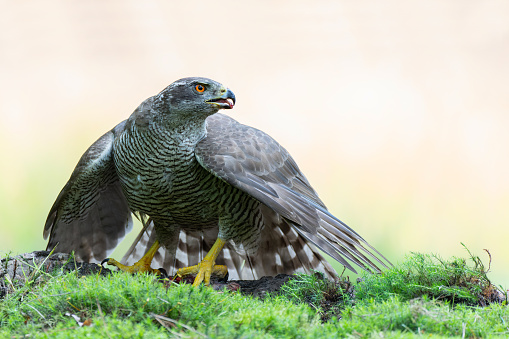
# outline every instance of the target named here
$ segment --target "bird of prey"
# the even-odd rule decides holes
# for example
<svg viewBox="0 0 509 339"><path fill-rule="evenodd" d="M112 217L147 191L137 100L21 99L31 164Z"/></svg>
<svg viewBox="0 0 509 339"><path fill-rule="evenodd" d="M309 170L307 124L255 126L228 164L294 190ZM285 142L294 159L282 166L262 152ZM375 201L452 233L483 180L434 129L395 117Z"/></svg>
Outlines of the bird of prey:
<svg viewBox="0 0 509 339"><path fill-rule="evenodd" d="M79 259L89 262L106 262L128 272L157 271L151 268L151 263L181 276L191 274L196 275L193 285L209 284L211 274L240 279L257 279L263 276L285 273L320 271L330 278L337 278L335 271L317 249L321 250L355 273L353 263L366 270L381 272L376 263L384 267L391 264L353 230L330 213L288 152L266 133L243 124L217 111L234 108L235 100L234 92L217 82L207 78L191 77L176 81L157 94L141 103L128 119L120 123L101 137L85 152L50 210L44 229L44 238L50 237L47 248L61 252L74 252ZM144 227L121 262L106 258L132 227L131 213L142 219Z"/></svg>

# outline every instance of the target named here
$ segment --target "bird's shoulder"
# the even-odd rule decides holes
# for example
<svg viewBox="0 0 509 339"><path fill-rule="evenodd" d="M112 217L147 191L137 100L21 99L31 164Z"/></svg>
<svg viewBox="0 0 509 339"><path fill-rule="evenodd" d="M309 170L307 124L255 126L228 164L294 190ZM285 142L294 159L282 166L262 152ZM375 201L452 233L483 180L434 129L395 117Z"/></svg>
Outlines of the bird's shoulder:
<svg viewBox="0 0 509 339"><path fill-rule="evenodd" d="M253 189L264 192L270 195L274 195L273 187L278 186L290 190L295 194L303 196L320 206L325 207L289 152L270 136L261 130L240 123L228 116L221 114L216 114L207 118L207 136L199 142L195 150L196 157L200 164L216 176L241 189L253 193Z"/></svg>
<svg viewBox="0 0 509 339"><path fill-rule="evenodd" d="M286 158L289 154L276 140L264 132L251 126L245 125L224 114L217 113L208 117L206 121L207 127L207 132L206 136L198 145L198 151L207 149L210 155L220 155L235 154L243 160L246 151L253 157L256 153L273 154L278 154Z"/></svg>

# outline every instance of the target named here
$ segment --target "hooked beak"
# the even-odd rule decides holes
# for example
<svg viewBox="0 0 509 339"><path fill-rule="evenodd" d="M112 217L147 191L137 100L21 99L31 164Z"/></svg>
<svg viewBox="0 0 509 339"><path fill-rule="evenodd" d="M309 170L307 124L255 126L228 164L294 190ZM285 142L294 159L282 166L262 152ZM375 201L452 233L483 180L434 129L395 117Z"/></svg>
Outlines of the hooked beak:
<svg viewBox="0 0 509 339"><path fill-rule="evenodd" d="M224 87L221 91L222 95L216 98L210 99L206 101L208 103L216 106L220 109L232 109L235 104L236 101L234 93L229 89L224 89Z"/></svg>

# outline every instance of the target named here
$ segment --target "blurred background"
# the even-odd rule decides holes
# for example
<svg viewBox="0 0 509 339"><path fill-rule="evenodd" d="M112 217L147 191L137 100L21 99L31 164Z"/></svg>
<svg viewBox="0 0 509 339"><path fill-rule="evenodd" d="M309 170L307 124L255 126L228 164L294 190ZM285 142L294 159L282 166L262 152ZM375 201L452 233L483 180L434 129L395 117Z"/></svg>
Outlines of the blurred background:
<svg viewBox="0 0 509 339"><path fill-rule="evenodd" d="M289 150L330 210L394 262L401 261L411 251L437 253L444 257L468 255L460 242L488 263L487 248L493 257L490 276L495 284L509 286L509 52L509 1L494 1L316 1L198 2L125 1L1 1L0 27L0 254L17 254L45 248L42 232L47 213L83 152L105 132L130 115L137 105L175 80L187 76L208 76L230 87L238 97L235 109L227 112L237 120L266 131ZM131 233L114 255L120 258L137 231Z"/></svg>

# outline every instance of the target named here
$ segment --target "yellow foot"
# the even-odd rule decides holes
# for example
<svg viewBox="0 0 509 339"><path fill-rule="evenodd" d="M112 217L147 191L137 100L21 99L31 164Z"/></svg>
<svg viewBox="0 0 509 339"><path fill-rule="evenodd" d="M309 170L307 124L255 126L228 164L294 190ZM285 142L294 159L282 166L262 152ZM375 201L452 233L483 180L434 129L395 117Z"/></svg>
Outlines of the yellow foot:
<svg viewBox="0 0 509 339"><path fill-rule="evenodd" d="M114 266L125 272L134 273L140 273L147 272L159 275L164 272L161 272L161 270L152 269L150 265L154 256L157 252L160 246L158 241L155 242L150 248L144 256L137 262L131 266L127 266L122 264L114 259L110 258L107 258L102 261L101 264L102 265L106 264Z"/></svg>
<svg viewBox="0 0 509 339"><path fill-rule="evenodd" d="M222 278L226 277L228 273L227 267L224 265L215 265L209 261L204 260L197 265L196 265L179 269L176 273L176 275L182 277L188 275L196 275L193 286L199 286L203 282L207 287L210 283L210 279L211 275L219 276Z"/></svg>
<svg viewBox="0 0 509 339"><path fill-rule="evenodd" d="M160 275L162 271L151 268L150 263L142 262L141 261L141 260L137 262L131 266L127 266L122 264L116 260L111 258L105 258L101 263L102 267L106 264L110 265L115 266L122 271L130 273L140 273L147 272L159 275Z"/></svg>
<svg viewBox="0 0 509 339"><path fill-rule="evenodd" d="M215 265L215 261L217 258L226 241L218 238L203 260L197 265L189 267L182 268L177 271L176 275L181 276L192 274L197 274L192 286L199 286L203 282L207 287L210 283L210 278L212 274L219 275L224 278L228 274L227 267L223 265Z"/></svg>

